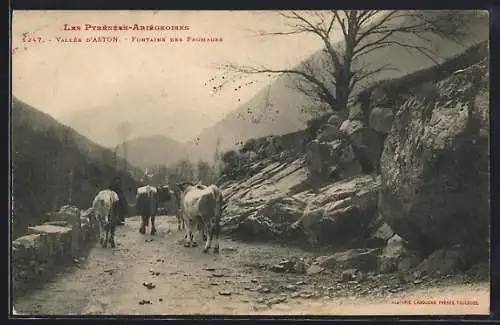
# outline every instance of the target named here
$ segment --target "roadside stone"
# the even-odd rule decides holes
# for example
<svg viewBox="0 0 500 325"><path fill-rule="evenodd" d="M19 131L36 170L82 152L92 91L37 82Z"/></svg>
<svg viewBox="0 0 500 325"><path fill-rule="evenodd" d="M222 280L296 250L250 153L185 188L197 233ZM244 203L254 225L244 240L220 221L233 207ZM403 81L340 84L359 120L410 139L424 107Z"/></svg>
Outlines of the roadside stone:
<svg viewBox="0 0 500 325"><path fill-rule="evenodd" d="M272 304L270 305L277 304L287 301L286 300L288 299L285 297L277 297L270 299L268 303Z"/></svg>
<svg viewBox="0 0 500 325"><path fill-rule="evenodd" d="M353 249L342 252L337 253L330 256L323 256L318 258L318 264L323 267L333 269L357 269L364 272L373 271L377 269L378 263L378 255L381 253L382 249L377 248L373 249Z"/></svg>
<svg viewBox="0 0 500 325"><path fill-rule="evenodd" d="M253 309L256 311L264 310L269 308L269 306L262 304L257 305L253 306Z"/></svg>
<svg viewBox="0 0 500 325"><path fill-rule="evenodd" d="M307 269L306 274L309 275L313 275L318 274L324 271L325 269L322 267L313 264Z"/></svg>
<svg viewBox="0 0 500 325"><path fill-rule="evenodd" d="M271 290L268 288L261 285L260 285L254 290L260 293L269 293Z"/></svg>
<svg viewBox="0 0 500 325"><path fill-rule="evenodd" d="M341 280L344 282L348 282L353 280L356 279L357 271L356 269L350 269L343 271L341 275Z"/></svg>
<svg viewBox="0 0 500 325"><path fill-rule="evenodd" d="M285 266L280 264L275 264L277 265L272 265L269 269L274 272L279 273L284 273L286 272L286 268Z"/></svg>

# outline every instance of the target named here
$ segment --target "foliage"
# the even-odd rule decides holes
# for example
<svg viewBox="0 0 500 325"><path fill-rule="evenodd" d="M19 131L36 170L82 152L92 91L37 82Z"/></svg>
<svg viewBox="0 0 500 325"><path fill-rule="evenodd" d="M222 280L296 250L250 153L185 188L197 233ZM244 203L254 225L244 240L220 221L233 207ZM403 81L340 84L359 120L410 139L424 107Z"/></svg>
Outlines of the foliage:
<svg viewBox="0 0 500 325"><path fill-rule="evenodd" d="M215 169L216 168L207 162L200 160L195 166L187 160L182 160L169 167L162 165L154 166L151 171L152 172L152 176L148 184L154 186L158 186L164 184L173 184L186 181L195 183L199 181L206 185L215 183L217 176Z"/></svg>
<svg viewBox="0 0 500 325"><path fill-rule="evenodd" d="M58 135L64 127L35 130L32 124L26 123L19 119L14 119L12 130L12 160L13 236L16 237L24 233L27 226L45 222L47 213L57 211L62 205L72 204L82 208L88 208L98 191L108 186L113 176L118 175L122 177L125 189L125 194L130 198L137 183L129 176L115 170L114 155L110 152L104 152L109 155L103 155L102 160L91 159L88 154L80 149L75 142L74 133L66 128L62 140Z"/></svg>

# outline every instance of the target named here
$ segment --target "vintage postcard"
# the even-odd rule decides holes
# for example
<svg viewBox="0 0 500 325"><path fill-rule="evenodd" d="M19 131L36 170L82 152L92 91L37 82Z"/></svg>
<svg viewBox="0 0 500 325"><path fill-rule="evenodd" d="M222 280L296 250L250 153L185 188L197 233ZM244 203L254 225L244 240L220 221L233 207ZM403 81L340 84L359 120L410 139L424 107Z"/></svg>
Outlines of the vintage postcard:
<svg viewBox="0 0 500 325"><path fill-rule="evenodd" d="M489 16L487 11L398 11L376 10L261 11L14 11L12 18L12 98L11 117L12 152L12 256L11 261L12 313L20 316L65 315L488 315L490 310L489 237L490 205L489 122Z"/></svg>

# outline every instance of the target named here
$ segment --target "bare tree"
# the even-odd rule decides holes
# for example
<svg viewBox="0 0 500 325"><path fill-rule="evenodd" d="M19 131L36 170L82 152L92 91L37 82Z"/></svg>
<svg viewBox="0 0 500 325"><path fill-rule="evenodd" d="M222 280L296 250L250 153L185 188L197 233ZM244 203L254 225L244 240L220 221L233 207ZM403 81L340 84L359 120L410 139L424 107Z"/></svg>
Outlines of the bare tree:
<svg viewBox="0 0 500 325"><path fill-rule="evenodd" d="M360 83L388 69L395 69L390 65L370 67L363 63L363 59L381 49L396 46L424 55L435 63L439 57L433 49L432 35L438 35L459 43L469 32L469 23L477 18L477 13L469 11L414 11L346 10L332 10L328 11L300 12L295 11L278 13L284 22L285 30L272 32L264 31L257 34L261 36L282 36L302 34L309 34L320 39L324 46L324 60L308 60L296 68L278 69L230 64L216 65L221 70L234 73L232 77L226 78L218 85L212 88L214 92L220 91L233 80L247 74L282 74L294 76L296 88L317 102L325 104L329 109L345 114L353 91ZM341 33L341 42L333 43L335 33ZM422 42L415 43L416 37Z"/></svg>
<svg viewBox="0 0 500 325"><path fill-rule="evenodd" d="M118 133L122 142L124 158L124 165L125 163L124 169L127 174L128 172L128 163L127 156L128 158L127 151L127 142L129 137L131 133L131 126L129 122L124 122L118 126Z"/></svg>

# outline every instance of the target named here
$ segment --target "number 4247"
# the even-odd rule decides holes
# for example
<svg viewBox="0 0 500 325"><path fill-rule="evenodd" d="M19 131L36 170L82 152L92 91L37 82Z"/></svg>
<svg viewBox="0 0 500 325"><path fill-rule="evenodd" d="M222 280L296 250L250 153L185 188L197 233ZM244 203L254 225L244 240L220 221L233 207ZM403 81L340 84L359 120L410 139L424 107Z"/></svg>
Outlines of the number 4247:
<svg viewBox="0 0 500 325"><path fill-rule="evenodd" d="M28 36L23 38L23 42L37 43L41 43L42 41L42 37L36 37Z"/></svg>

